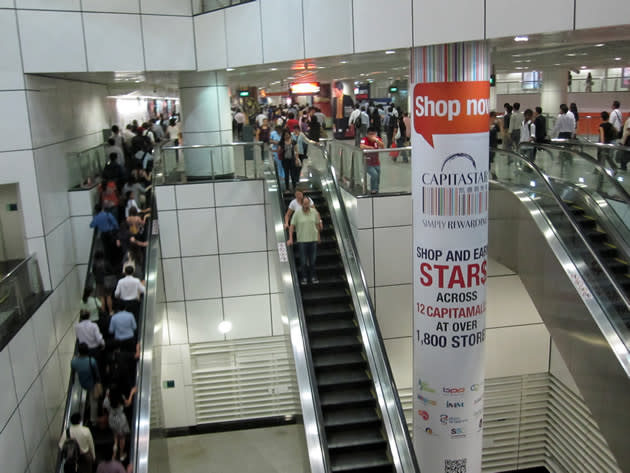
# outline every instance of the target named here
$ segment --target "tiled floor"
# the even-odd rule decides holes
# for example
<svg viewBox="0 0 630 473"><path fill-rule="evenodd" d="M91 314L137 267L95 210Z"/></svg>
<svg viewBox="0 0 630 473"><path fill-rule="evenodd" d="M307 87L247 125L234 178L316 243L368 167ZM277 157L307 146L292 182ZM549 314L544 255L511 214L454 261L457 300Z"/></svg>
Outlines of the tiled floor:
<svg viewBox="0 0 630 473"><path fill-rule="evenodd" d="M168 457L158 451L151 451L150 472L155 473L238 473L245 471L254 471L258 473L298 473L302 471L303 460L300 440L303 436L302 426L297 425L284 426L170 438L166 440Z"/></svg>

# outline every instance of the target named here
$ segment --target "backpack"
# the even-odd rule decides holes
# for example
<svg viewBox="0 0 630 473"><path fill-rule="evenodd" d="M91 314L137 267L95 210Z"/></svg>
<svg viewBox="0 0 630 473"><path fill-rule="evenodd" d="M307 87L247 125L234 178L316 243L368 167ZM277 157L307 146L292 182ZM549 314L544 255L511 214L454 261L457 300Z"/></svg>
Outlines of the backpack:
<svg viewBox="0 0 630 473"><path fill-rule="evenodd" d="M361 113L359 113L359 114L356 119L355 119L353 124L355 127L356 128L360 128L362 125Z"/></svg>
<svg viewBox="0 0 630 473"><path fill-rule="evenodd" d="M74 465L73 471L77 471L78 469L79 460L80 454L80 448L78 443L75 439L70 436L70 431L68 427L66 430L66 439L64 442L62 449L62 454L64 461L66 465Z"/></svg>

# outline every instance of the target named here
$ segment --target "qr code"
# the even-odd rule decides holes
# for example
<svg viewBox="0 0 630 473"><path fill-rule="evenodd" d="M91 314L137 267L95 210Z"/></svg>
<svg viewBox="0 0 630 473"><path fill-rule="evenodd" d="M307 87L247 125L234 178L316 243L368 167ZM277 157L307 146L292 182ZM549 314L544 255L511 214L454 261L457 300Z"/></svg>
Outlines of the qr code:
<svg viewBox="0 0 630 473"><path fill-rule="evenodd" d="M446 459L445 464L444 473L466 473L467 471L466 465L467 461L466 459L450 460Z"/></svg>

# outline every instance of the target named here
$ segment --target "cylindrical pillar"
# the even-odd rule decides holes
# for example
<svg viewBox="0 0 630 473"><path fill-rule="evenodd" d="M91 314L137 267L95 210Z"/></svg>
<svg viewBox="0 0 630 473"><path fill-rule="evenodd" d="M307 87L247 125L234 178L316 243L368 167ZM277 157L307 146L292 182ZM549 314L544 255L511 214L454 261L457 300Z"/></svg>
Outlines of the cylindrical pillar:
<svg viewBox="0 0 630 473"><path fill-rule="evenodd" d="M542 82L540 103L544 113L554 114L558 113L560 104L564 103L568 105L568 71L564 69L546 69L542 71Z"/></svg>
<svg viewBox="0 0 630 473"><path fill-rule="evenodd" d="M182 136L185 145L206 144L225 144L232 143L232 122L228 90L223 73L218 71L208 72L190 72L180 73L179 79L181 104L183 119ZM184 154L187 177L207 178L213 176L229 176L234 173L234 162L232 149L211 149L185 150Z"/></svg>
<svg viewBox="0 0 630 473"><path fill-rule="evenodd" d="M487 270L489 145L488 139L489 87L489 53L483 41L414 48L412 53L411 78L413 89L412 112L413 125L412 140L413 151L412 164L414 303L413 309L414 445L421 471L428 473L450 471L481 472L486 291Z"/></svg>

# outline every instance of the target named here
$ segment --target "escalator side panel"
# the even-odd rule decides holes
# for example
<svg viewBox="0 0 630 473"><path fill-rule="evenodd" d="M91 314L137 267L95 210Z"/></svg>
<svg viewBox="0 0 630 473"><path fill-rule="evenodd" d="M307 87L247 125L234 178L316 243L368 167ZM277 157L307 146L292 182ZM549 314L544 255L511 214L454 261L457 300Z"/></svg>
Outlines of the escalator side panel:
<svg viewBox="0 0 630 473"><path fill-rule="evenodd" d="M546 221L535 205L528 208L527 200L520 198L511 191L492 188L490 195L490 226L489 244L490 256L518 273L559 350L585 401L590 408L622 471L630 471L630 451L627 447L627 438L630 431L630 413L626 407L630 391L630 379L624 368L629 360L621 359L628 354L622 343L610 343L617 335L600 308L596 305L587 291L578 292L575 277L579 277L579 272L571 270L572 263L562 246L552 232L544 229Z"/></svg>

